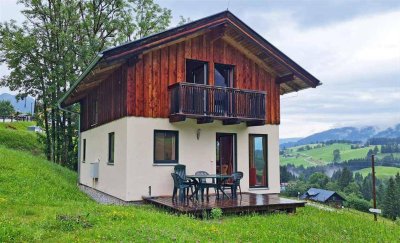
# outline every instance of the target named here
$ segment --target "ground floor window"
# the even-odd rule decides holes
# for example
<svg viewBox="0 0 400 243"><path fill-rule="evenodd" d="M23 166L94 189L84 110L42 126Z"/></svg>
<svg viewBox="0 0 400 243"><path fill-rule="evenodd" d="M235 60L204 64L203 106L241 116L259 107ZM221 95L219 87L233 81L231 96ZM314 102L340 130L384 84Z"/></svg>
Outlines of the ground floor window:
<svg viewBox="0 0 400 243"><path fill-rule="evenodd" d="M154 163L178 163L178 131L162 130L155 130L154 133Z"/></svg>
<svg viewBox="0 0 400 243"><path fill-rule="evenodd" d="M114 154L115 138L115 134L116 133L112 132L108 134L108 164L114 164Z"/></svg>
<svg viewBox="0 0 400 243"><path fill-rule="evenodd" d="M86 160L86 139L83 139L83 145L82 158L82 162L85 162Z"/></svg>
<svg viewBox="0 0 400 243"><path fill-rule="evenodd" d="M268 157L267 144L268 138L267 140L267 135L263 135L251 134L249 137L249 181L250 187L268 187L268 163L267 159Z"/></svg>

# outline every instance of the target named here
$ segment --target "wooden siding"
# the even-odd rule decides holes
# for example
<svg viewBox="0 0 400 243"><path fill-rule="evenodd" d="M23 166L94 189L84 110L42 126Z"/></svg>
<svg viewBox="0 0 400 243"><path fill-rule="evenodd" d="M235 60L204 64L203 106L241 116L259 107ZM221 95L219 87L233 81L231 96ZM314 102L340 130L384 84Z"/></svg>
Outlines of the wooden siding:
<svg viewBox="0 0 400 243"><path fill-rule="evenodd" d="M127 78L134 74L126 71L132 71L132 69L128 69L127 65L123 65L115 71L104 81L95 88L91 90L91 92L81 100L81 131L89 130L92 127L101 125L125 116L128 114L127 109L127 101L128 99L130 104L136 93L129 92L129 96L127 96L126 90L136 90L131 87L127 88ZM95 109L96 111L95 104L97 100L97 120L96 122Z"/></svg>
<svg viewBox="0 0 400 243"><path fill-rule="evenodd" d="M152 50L145 53L121 66L87 94L81 101L81 130L85 131L94 126L98 126L125 116L153 117L168 118L169 114L169 103L168 86L177 82L185 82L185 59L194 59L209 62L209 84L214 85L214 63L234 65L234 88L263 91L267 91L266 108L267 106L266 118L267 124L280 124L280 87L275 82L275 78L248 55L239 50L220 37L215 38L209 33L168 46ZM95 105L96 99L98 108L97 121L95 123Z"/></svg>
<svg viewBox="0 0 400 243"><path fill-rule="evenodd" d="M167 118L169 115L169 100L167 87L173 83L185 81L185 59L193 59L205 61L209 62L209 84L214 85L214 63L234 65L234 87L241 89L258 90L267 92L267 111L266 120L268 124L280 124L280 92L279 85L275 85L275 79L271 74L258 64L247 54L240 51L230 44L220 38L215 40L211 34L206 34L165 47L156 49L143 54L135 64L128 66L128 86L127 95L128 99L127 108L128 116L155 117Z"/></svg>

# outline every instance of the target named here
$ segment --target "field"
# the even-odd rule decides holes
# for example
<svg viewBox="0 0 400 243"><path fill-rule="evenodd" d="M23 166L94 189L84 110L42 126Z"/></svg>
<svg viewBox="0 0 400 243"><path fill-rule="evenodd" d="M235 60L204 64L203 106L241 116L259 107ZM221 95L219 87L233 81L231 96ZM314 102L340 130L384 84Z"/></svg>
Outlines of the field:
<svg viewBox="0 0 400 243"><path fill-rule="evenodd" d="M285 157L281 156L280 161L281 165L292 164L298 166L303 165L304 167L320 165L325 165L333 161L333 151L339 148L341 156L341 160L343 161L351 159L364 158L367 154L369 150L374 148L374 146L364 147L365 148L351 149L351 144L335 143L336 144L329 145L319 148L314 148L315 144L310 144L311 147L313 147L312 149L298 152L297 149L305 146L294 147L287 150L290 157Z"/></svg>
<svg viewBox="0 0 400 243"><path fill-rule="evenodd" d="M308 206L299 210L295 215L281 214L234 216L225 216L221 219L205 220L194 219L189 216L177 216L148 205L136 206L115 206L99 205L78 190L76 184L77 177L76 173L45 160L40 156L36 156L31 153L10 149L0 144L0 242L41 241L51 242L93 241L138 241L142 242L155 241L220 241L232 242L265 241L286 242L290 241L315 242L333 241L362 242L375 242L379 241L394 242L400 240L400 226L385 219L381 219L376 223L371 220L373 216L352 210L328 211Z"/></svg>
<svg viewBox="0 0 400 243"><path fill-rule="evenodd" d="M383 179L387 179L392 176L393 177L398 173L400 173L400 168L392 167L380 166L376 166L375 171L376 169L376 177ZM360 170L354 172L357 172L361 173L364 177L371 173L371 168L367 168Z"/></svg>

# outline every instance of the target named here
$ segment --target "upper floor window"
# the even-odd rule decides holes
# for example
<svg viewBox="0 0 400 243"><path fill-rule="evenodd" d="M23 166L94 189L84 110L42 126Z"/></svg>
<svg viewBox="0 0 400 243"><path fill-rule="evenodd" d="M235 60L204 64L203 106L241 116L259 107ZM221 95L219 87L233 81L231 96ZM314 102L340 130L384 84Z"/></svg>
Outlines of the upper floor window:
<svg viewBox="0 0 400 243"><path fill-rule="evenodd" d="M91 124L89 125L93 126L97 125L98 121L98 102L97 97L92 97L91 100L91 106L88 108L92 110L91 111L90 116L91 116L89 120L90 120Z"/></svg>
<svg viewBox="0 0 400 243"><path fill-rule="evenodd" d="M233 87L233 76L234 66L230 65L220 64L215 64L214 74L215 82L215 86L226 87Z"/></svg>
<svg viewBox="0 0 400 243"><path fill-rule="evenodd" d="M198 84L208 84L208 63L206 62L195 60L186 60L186 82Z"/></svg>

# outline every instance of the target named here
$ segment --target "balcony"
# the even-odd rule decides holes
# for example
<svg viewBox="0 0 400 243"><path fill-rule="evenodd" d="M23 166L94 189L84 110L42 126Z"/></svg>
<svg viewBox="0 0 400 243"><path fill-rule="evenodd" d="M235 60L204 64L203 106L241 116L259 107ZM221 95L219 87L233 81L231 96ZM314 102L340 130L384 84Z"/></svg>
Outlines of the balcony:
<svg viewBox="0 0 400 243"><path fill-rule="evenodd" d="M183 121L187 118L196 118L198 124L206 123L210 123L215 120L222 120L224 125L229 125L238 124L241 122L246 122L248 126L264 125L266 114L266 93L261 91L245 90L233 88L220 87L182 82L169 86L170 104L170 122L176 122Z"/></svg>

